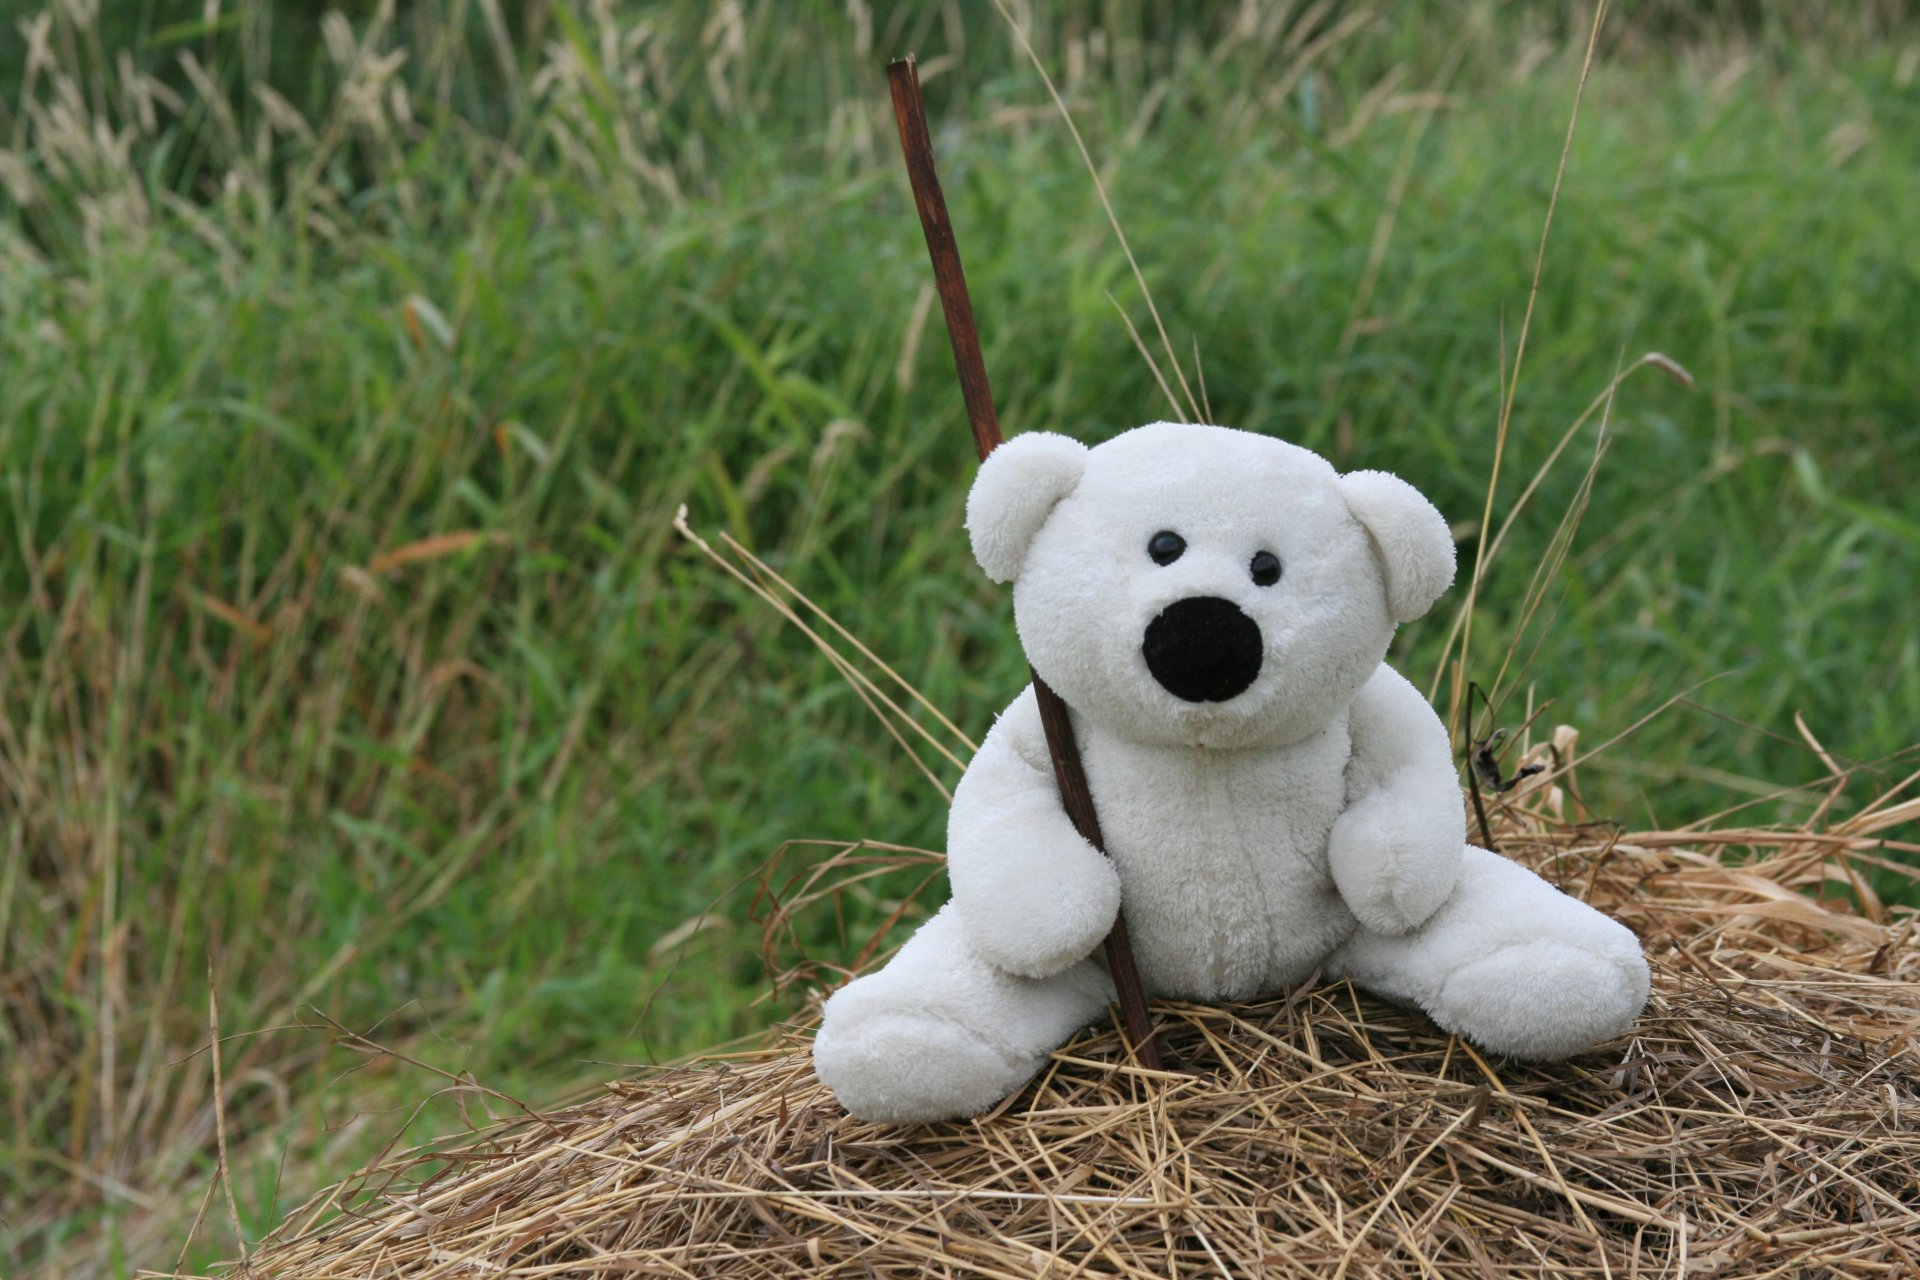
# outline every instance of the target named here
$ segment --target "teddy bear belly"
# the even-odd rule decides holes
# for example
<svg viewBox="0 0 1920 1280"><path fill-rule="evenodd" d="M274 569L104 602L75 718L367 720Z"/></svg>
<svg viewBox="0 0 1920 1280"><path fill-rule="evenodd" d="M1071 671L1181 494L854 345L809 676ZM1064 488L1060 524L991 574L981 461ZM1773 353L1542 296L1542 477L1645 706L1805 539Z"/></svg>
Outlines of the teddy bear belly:
<svg viewBox="0 0 1920 1280"><path fill-rule="evenodd" d="M1101 807L1102 827L1120 875L1128 930L1143 983L1151 993L1206 1000L1249 998L1303 981L1358 925L1337 891L1328 868L1328 835L1345 802L1345 723L1319 740L1282 753L1222 753L1175 749L1156 762L1133 758L1138 751L1089 750L1087 756L1094 795L1117 797Z"/></svg>
<svg viewBox="0 0 1920 1280"><path fill-rule="evenodd" d="M1244 1000L1304 981L1357 928L1357 921L1331 884L1302 883L1306 878L1275 875L1240 878L1233 887L1195 885L1122 865L1123 898L1129 933L1143 985L1150 993L1201 1000Z"/></svg>

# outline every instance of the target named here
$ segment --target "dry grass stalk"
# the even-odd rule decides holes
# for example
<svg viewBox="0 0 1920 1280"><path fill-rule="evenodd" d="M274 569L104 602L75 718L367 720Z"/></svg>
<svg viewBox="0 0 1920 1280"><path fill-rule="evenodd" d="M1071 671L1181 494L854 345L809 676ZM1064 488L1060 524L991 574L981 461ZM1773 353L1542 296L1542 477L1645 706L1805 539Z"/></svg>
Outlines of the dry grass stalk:
<svg viewBox="0 0 1920 1280"><path fill-rule="evenodd" d="M1112 1029L1090 1031L1058 1053L1046 1073L992 1116L964 1123L895 1130L848 1119L812 1075L804 1027L751 1052L614 1083L598 1098L386 1159L294 1215L253 1253L253 1277L982 1275L1345 1276L1913 1274L1920 1263L1920 960L1913 913L1882 909L1865 874L1907 848L1881 837L1917 807L1894 794L1833 829L1621 833L1559 818L1568 791L1541 776L1507 794L1494 818L1502 848L1635 926L1655 962L1655 995L1632 1036L1570 1062L1537 1066L1491 1061L1412 1014L1330 982L1247 1007L1162 1005L1162 1036L1183 1069L1159 1075L1128 1066ZM925 868L925 854L850 844L826 863L856 882L890 857ZM816 871L795 884L804 900L823 903L831 876Z"/></svg>

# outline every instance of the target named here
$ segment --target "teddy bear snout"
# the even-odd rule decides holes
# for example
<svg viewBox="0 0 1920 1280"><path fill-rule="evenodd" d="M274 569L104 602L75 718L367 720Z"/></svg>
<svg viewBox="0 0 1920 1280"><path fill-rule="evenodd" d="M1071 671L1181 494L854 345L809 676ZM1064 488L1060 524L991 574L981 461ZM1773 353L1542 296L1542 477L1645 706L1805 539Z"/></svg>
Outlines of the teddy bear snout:
<svg viewBox="0 0 1920 1280"><path fill-rule="evenodd" d="M1177 697L1189 702L1225 702L1251 687L1262 666L1263 644L1259 625L1230 600L1210 597L1188 597L1170 604L1155 617L1146 629L1141 650L1154 680Z"/></svg>

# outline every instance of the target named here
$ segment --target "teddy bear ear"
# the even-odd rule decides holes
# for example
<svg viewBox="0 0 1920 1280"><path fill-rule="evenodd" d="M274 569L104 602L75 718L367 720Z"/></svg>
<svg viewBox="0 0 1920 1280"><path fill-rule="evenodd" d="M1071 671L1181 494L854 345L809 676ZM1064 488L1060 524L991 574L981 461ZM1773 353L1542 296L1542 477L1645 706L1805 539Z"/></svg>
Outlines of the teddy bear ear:
<svg viewBox="0 0 1920 1280"><path fill-rule="evenodd" d="M992 581L1012 582L1023 564L1028 548L1056 504L1075 489L1086 467L1088 447L1067 437L1047 432L1027 432L1001 444L984 460L968 495L966 524L976 559Z"/></svg>
<svg viewBox="0 0 1920 1280"><path fill-rule="evenodd" d="M1423 615L1452 582L1455 571L1455 548L1445 518L1420 492L1401 478L1379 471L1357 471L1341 477L1339 483L1351 514L1367 529L1385 572L1388 607L1395 622L1408 622Z"/></svg>

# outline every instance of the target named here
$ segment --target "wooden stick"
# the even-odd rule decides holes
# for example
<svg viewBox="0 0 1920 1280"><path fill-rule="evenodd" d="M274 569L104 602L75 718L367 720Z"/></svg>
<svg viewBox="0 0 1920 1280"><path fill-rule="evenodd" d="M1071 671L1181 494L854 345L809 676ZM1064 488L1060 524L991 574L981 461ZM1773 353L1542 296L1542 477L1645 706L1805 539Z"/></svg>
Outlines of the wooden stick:
<svg viewBox="0 0 1920 1280"><path fill-rule="evenodd" d="M936 170L914 58L910 55L889 63L888 76L900 138L941 301L959 379L978 453L983 461L1002 440L960 260ZM1104 853L1104 841L1066 706L1035 671L1031 678L1064 807L1079 834ZM1116 918L1104 947L1118 997L1126 1039L1140 1064L1158 1070L1161 1063L1122 912Z"/></svg>

